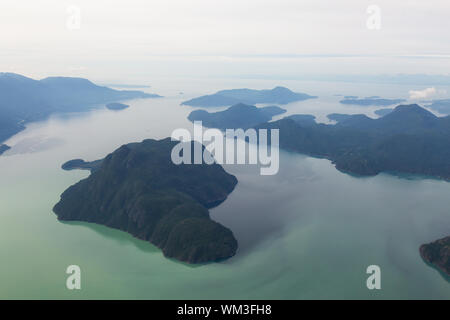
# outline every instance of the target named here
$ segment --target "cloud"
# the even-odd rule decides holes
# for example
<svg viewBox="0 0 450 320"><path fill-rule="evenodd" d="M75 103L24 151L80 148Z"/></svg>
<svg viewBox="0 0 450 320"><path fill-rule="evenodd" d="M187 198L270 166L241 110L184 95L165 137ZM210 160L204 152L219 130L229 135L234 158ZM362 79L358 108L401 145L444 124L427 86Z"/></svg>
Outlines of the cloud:
<svg viewBox="0 0 450 320"><path fill-rule="evenodd" d="M427 88L423 90L411 90L409 91L410 99L412 100L425 99L430 97L431 96L436 94L437 92L435 88L433 87L429 88Z"/></svg>

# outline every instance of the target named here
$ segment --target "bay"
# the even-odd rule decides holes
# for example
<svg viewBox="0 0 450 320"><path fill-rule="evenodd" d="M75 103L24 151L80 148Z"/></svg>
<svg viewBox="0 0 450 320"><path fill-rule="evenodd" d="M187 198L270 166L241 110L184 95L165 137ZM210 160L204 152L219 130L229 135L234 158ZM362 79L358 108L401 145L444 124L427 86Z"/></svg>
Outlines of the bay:
<svg viewBox="0 0 450 320"><path fill-rule="evenodd" d="M431 179L383 174L373 177L354 177L337 171L328 160L281 152L279 173L274 176L259 176L259 167L225 165L226 170L237 176L239 183L228 199L218 207L211 210L211 217L233 231L239 243L237 256L224 262L197 266L188 265L163 257L159 249L126 233L87 223L59 223L51 209L66 188L88 175L86 171L63 171L60 167L65 161L76 158L91 160L102 158L123 144L148 138L160 139L169 136L175 128L193 128L186 116L194 109L179 104L192 97L224 89L244 87L263 88L285 85L293 90L319 96L317 100L309 100L286 105L287 114L303 113L316 115L319 121L326 122L326 114L334 112L373 114L374 108L341 105L336 94L368 96L376 95L395 98L404 96L409 88L400 86L379 86L359 84L288 81L281 83L267 80L223 79L161 79L151 81L153 90L166 98L125 101L131 107L116 113L100 107L87 113L55 115L45 121L28 124L27 129L6 141L12 148L0 158L0 298L85 299L313 299L410 299L425 298L450 299L449 281L423 262L418 251L420 245L450 234L450 183ZM80 265L82 274L82 290L66 290L66 267L73 264ZM373 264L381 266L383 289L371 291L366 288L366 268Z"/></svg>

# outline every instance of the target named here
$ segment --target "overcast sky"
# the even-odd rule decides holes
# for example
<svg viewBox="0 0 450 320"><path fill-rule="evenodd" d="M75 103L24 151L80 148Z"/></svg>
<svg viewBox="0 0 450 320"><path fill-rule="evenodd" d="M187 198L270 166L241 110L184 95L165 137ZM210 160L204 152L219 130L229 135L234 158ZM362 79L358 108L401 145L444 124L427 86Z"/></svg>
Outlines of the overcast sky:
<svg viewBox="0 0 450 320"><path fill-rule="evenodd" d="M63 75L84 76L103 81L116 81L126 74L129 81L143 79L148 75L163 76L205 76L262 75L291 76L301 74L356 74L411 73L450 74L450 0L380 0L376 1L356 0L120 0L0 0L0 71L12 71L39 78L49 75ZM380 20L376 19L377 11L367 12L368 6L381 9ZM78 26L77 9L81 9ZM368 18L373 29L367 27Z"/></svg>

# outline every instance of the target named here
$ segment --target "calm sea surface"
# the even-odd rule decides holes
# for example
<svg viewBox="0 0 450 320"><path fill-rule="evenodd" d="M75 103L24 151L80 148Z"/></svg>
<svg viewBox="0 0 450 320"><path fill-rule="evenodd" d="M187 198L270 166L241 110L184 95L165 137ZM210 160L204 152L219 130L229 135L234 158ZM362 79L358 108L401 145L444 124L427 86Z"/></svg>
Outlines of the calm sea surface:
<svg viewBox="0 0 450 320"><path fill-rule="evenodd" d="M332 112L373 114L374 108L339 105L340 95L378 96L394 98L406 97L410 87L317 82L214 79L161 79L152 81L152 90L166 97L162 99L131 100L129 109L117 112L99 108L87 113L56 115L46 121L29 124L26 130L6 141L12 148L0 158L0 298L58 298L207 299L260 299L361 298L378 299L437 298L450 299L450 284L443 276L423 262L418 251L420 245L450 234L450 183L417 177L401 177L384 174L374 177L360 178L341 173L327 160L281 152L280 172L274 176L260 176L257 166L226 166L227 171L237 176L239 185L225 202L210 212L212 217L232 230L240 245L236 256L222 263L192 266L164 258L160 250L123 232L87 223L59 223L51 209L66 188L88 175L85 171L64 171L59 168L65 161L76 158L91 160L102 158L123 144L150 138L160 139L169 136L175 128L193 128L186 118L193 108L180 106L180 102L189 98L223 89L244 87L263 88L285 85L293 90L318 95L319 99L293 103L285 106L289 114L303 113L316 115L319 122L327 122L326 115ZM67 265L80 265L82 274L82 290L68 291L65 286ZM366 286L366 268L373 264L381 266L381 290L369 291Z"/></svg>

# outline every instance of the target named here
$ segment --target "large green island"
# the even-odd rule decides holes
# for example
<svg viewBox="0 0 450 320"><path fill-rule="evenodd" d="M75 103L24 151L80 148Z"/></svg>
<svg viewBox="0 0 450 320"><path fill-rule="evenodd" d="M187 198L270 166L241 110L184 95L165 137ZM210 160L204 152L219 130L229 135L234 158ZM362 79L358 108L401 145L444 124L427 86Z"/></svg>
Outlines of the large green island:
<svg viewBox="0 0 450 320"><path fill-rule="evenodd" d="M420 248L420 253L423 259L427 262L437 267L441 271L445 274L450 277L450 236L437 240L431 243L422 245Z"/></svg>
<svg viewBox="0 0 450 320"><path fill-rule="evenodd" d="M232 257L237 249L237 242L230 230L210 218L208 209L222 203L233 190L237 183L237 179L228 173L218 164L209 165L205 164L191 165L187 164L175 165L171 160L171 152L176 143L167 138L159 141L149 139L139 143L133 143L122 146L102 160L89 177L68 188L61 196L60 200L53 209L60 221L82 221L100 224L125 231L140 239L150 242L160 248L165 256L189 263L202 263L219 261Z"/></svg>

